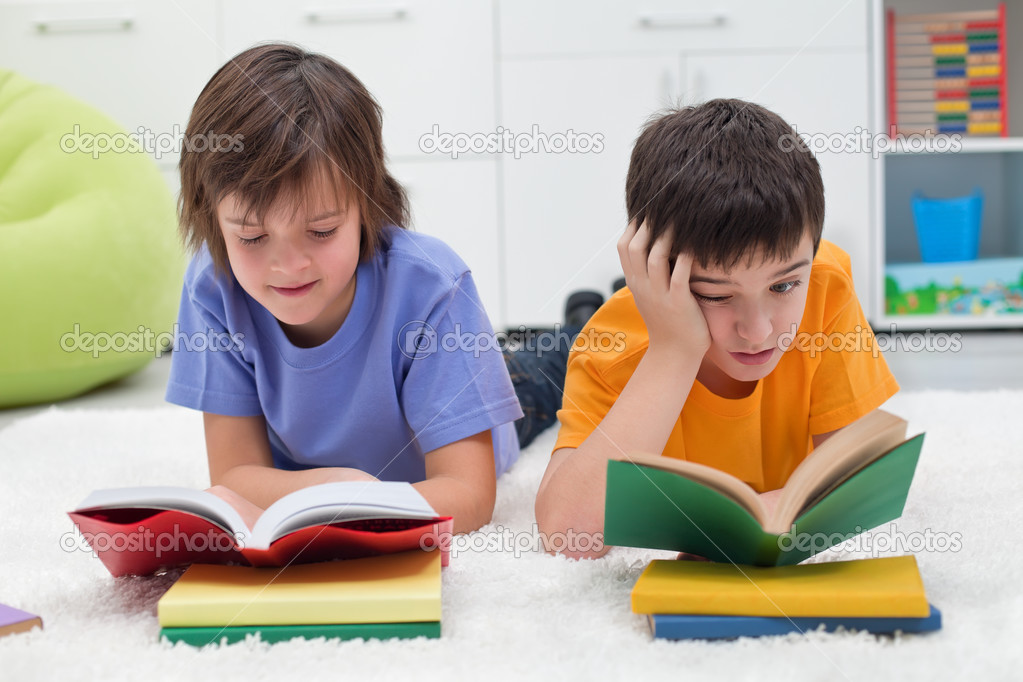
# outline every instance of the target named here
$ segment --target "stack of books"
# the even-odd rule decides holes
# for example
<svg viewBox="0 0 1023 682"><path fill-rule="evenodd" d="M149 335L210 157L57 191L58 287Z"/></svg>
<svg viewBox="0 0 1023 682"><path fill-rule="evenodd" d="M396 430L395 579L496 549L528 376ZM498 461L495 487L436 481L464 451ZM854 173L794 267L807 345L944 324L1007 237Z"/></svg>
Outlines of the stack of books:
<svg viewBox="0 0 1023 682"><path fill-rule="evenodd" d="M806 632L821 629L832 631L841 628L879 633L922 632L941 629L941 613L928 603L914 555L773 567L759 567L711 562L660 560L651 561L632 590L632 611L647 615L655 639L716 639Z"/></svg>
<svg viewBox="0 0 1023 682"><path fill-rule="evenodd" d="M386 639L440 636L441 604L441 551L414 550L394 554L354 559L290 565L283 568L262 568L234 565L192 564L160 600L157 608L162 638L198 646L214 643L233 643L255 633L265 642L285 641L293 638Z"/></svg>
<svg viewBox="0 0 1023 682"><path fill-rule="evenodd" d="M1006 14L1004 2L995 10L895 16L893 9L887 11L887 67L889 132L891 136L915 134L956 134L986 136L1008 136L1008 99L1006 71Z"/></svg>

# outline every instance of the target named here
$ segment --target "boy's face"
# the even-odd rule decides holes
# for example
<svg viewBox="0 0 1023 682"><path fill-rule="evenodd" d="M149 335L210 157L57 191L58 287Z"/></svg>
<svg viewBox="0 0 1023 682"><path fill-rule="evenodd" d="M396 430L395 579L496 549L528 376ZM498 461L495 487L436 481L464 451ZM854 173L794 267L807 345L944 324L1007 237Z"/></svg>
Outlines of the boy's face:
<svg viewBox="0 0 1023 682"><path fill-rule="evenodd" d="M296 345L310 347L324 343L338 330L349 312L354 297L361 238L360 212L356 201L340 207L332 194L320 193L295 212L288 206L276 207L260 221L253 215L243 224L246 207L235 194L228 194L218 205L217 214L232 271L242 288L277 319L288 336Z"/></svg>
<svg viewBox="0 0 1023 682"><path fill-rule="evenodd" d="M693 263L690 279L690 287L704 314L712 340L697 377L708 389L726 397L738 397L749 393L743 387L768 375L780 360L783 352L779 347L780 334L793 331L802 319L813 258L813 242L807 230L795 251L785 259L765 261L755 256L751 265L741 263L728 272L719 268L703 268Z"/></svg>

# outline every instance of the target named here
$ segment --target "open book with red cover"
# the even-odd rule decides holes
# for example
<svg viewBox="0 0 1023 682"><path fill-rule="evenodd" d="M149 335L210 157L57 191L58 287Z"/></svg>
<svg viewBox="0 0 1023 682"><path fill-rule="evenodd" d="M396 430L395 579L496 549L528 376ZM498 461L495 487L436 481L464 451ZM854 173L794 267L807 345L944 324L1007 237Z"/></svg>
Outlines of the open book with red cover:
<svg viewBox="0 0 1023 682"><path fill-rule="evenodd" d="M283 497L266 509L251 529L231 505L209 492L173 487L147 487L108 489L93 492L69 514L87 542L113 576L146 575L162 570L194 563L237 564L256 566L274 566L361 557L418 549L442 550L442 565L447 565L451 517L439 516L418 491L406 482L361 481L329 483L305 488Z"/></svg>

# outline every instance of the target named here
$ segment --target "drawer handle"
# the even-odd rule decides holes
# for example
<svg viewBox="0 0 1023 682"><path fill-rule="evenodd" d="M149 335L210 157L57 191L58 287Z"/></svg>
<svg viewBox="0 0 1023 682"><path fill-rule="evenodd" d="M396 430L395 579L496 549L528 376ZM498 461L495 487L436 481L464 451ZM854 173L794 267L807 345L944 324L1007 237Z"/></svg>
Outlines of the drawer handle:
<svg viewBox="0 0 1023 682"><path fill-rule="evenodd" d="M717 27L725 25L728 19L728 15L721 12L664 12L660 13L654 13L640 14L639 23L642 28L655 29Z"/></svg>
<svg viewBox="0 0 1023 682"><path fill-rule="evenodd" d="M34 21L37 32L42 33L69 33L92 32L111 32L130 31L134 26L134 18L127 16L109 16L107 17L83 17L38 19Z"/></svg>
<svg viewBox="0 0 1023 682"><path fill-rule="evenodd" d="M306 10L305 14L307 22L313 24L358 23L398 21L406 19L409 11L403 6L382 7L366 6L364 7L338 8L313 8Z"/></svg>

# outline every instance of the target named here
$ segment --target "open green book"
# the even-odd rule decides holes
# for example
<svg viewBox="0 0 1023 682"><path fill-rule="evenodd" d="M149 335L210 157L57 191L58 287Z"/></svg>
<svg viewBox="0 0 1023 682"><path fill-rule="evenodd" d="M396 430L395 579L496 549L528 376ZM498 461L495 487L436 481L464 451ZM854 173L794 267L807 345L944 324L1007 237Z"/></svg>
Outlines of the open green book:
<svg viewBox="0 0 1023 682"><path fill-rule="evenodd" d="M772 513L767 511L756 492L741 480L705 465L654 455L635 455L608 463L605 508L604 540L606 544L685 551L716 561L768 566L796 564L818 552L902 515L922 445L923 434L905 440L907 422L889 413L877 410L838 431L812 452L791 474Z"/></svg>

